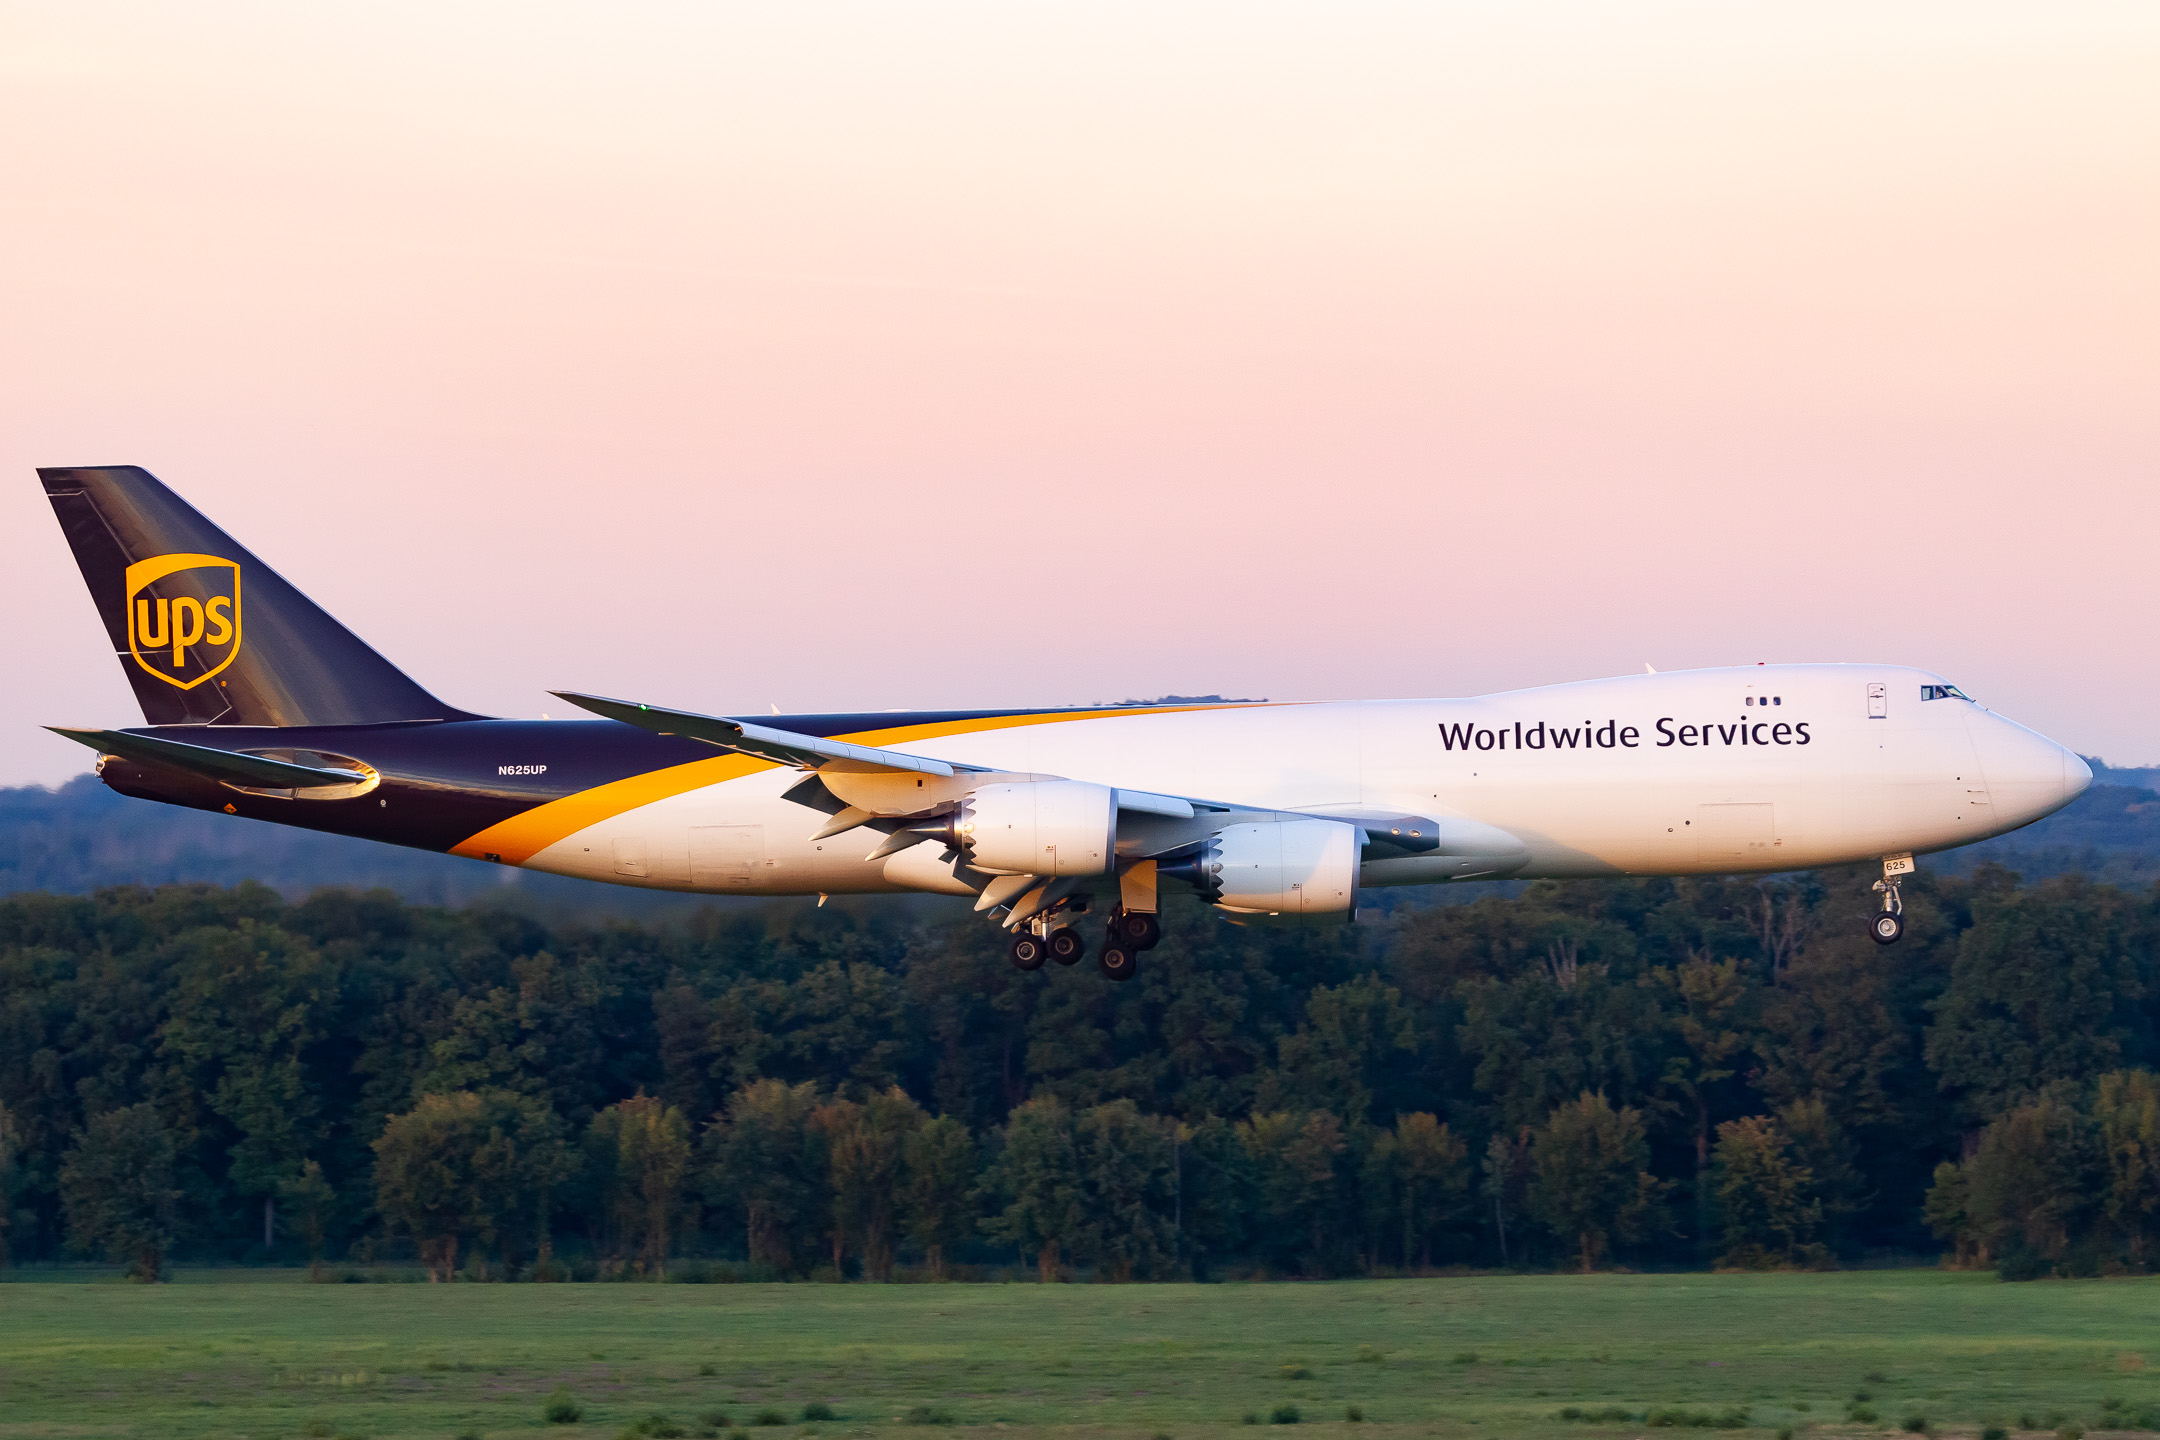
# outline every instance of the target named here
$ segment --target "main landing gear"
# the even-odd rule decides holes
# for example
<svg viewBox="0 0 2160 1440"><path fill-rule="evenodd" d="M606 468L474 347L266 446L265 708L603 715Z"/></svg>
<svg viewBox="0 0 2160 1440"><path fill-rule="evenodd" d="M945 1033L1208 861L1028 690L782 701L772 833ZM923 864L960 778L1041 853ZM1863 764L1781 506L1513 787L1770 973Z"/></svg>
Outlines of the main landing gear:
<svg viewBox="0 0 2160 1440"><path fill-rule="evenodd" d="M1128 911L1121 906L1112 912L1104 943L1098 954L1098 967L1105 978L1121 982L1131 979L1137 972L1137 957L1140 952L1152 948L1161 940L1161 929L1158 917L1154 912Z"/></svg>
<svg viewBox="0 0 2160 1440"><path fill-rule="evenodd" d="M1099 971L1111 981L1128 981L1137 973L1137 955L1159 943L1162 931L1156 913L1125 910L1121 907L1112 913L1097 958ZM1024 971L1040 970L1047 960L1054 959L1065 966L1074 964L1085 954L1086 945L1076 925L1066 923L1037 927L1031 923L1022 926L1008 944L1008 958L1015 968Z"/></svg>
<svg viewBox="0 0 2160 1440"><path fill-rule="evenodd" d="M1876 943L1884 945L1895 943L1902 937L1905 928L1900 887L1901 878L1915 870L1910 854L1884 858L1884 878L1874 883L1873 890L1882 896L1882 907L1870 922L1870 933Z"/></svg>
<svg viewBox="0 0 2160 1440"><path fill-rule="evenodd" d="M1046 943L1051 957L1063 965L1072 965L1081 958L1085 950L1085 943L1074 926L1066 925L1050 930Z"/></svg>

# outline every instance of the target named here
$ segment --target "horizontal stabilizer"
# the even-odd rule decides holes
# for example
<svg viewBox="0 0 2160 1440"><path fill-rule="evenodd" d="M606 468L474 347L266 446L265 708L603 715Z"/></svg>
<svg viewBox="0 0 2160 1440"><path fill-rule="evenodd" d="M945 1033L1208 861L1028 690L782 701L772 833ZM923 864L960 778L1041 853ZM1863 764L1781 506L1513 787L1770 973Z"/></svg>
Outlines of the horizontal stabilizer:
<svg viewBox="0 0 2160 1440"><path fill-rule="evenodd" d="M225 784L257 789L291 789L352 785L362 778L352 770L319 768L122 731L48 727L52 732L101 752L141 763L173 766Z"/></svg>
<svg viewBox="0 0 2160 1440"><path fill-rule="evenodd" d="M832 762L846 762L842 768L863 768L949 777L970 767L953 765L943 761L727 719L568 692L551 692L564 700L596 714L658 733L681 735L730 750L804 769L815 769Z"/></svg>

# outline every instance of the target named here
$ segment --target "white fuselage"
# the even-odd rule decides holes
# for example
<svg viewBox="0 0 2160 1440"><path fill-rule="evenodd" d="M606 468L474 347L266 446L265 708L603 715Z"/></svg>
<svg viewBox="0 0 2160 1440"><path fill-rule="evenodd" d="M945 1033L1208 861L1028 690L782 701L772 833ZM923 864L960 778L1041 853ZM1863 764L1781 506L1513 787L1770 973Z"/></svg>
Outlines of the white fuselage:
<svg viewBox="0 0 2160 1440"><path fill-rule="evenodd" d="M1528 853L1506 873L1534 877L1786 871L1950 848L2008 831L2060 808L2090 784L2090 769L2065 748L1956 695L1923 699L1942 677L1908 667L1829 664L1760 666L1618 677L1464 699L1262 704L998 723L894 743L911 753L997 769L1313 815L1395 813L1473 822L1511 834ZM621 810L547 844L523 862L538 870L665 889L760 895L924 890L968 894L928 843L871 862L864 857L883 836L864 831L811 840L826 816L781 797L800 776L781 766L758 766L738 775ZM1415 884L1457 878L1467 871L1445 854L1366 861L1360 884Z"/></svg>

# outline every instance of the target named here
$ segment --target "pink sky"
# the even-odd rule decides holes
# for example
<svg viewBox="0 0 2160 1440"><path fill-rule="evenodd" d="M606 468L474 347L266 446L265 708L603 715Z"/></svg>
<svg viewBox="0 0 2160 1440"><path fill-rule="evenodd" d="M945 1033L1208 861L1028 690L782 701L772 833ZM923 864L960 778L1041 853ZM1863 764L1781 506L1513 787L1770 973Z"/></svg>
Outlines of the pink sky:
<svg viewBox="0 0 2160 1440"><path fill-rule="evenodd" d="M1874 659L1936 667L1993 707L2118 764L2160 762L2160 7L2144 4L1038 6L4 5L0 4L0 594L8 614L0 783L64 780L87 756L36 724L140 722L32 473L35 465L144 464L429 687L470 709L535 716L565 687L716 711L1062 703L1183 692L1290 698L1465 694L1618 672L1759 660Z"/></svg>

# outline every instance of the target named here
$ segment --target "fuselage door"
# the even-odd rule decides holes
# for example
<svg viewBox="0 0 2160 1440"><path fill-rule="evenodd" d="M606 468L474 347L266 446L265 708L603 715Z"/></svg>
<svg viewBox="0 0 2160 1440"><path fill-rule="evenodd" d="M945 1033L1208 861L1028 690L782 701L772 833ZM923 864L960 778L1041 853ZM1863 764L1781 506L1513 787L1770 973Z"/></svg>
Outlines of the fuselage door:
<svg viewBox="0 0 2160 1440"><path fill-rule="evenodd" d="M1867 707L1867 714L1870 719L1888 718L1888 687L1886 683L1871 682L1866 685Z"/></svg>
<svg viewBox="0 0 2160 1440"><path fill-rule="evenodd" d="M701 888L746 887L752 884L754 874L764 865L762 825L691 826L689 852L692 886Z"/></svg>
<svg viewBox="0 0 2160 1440"><path fill-rule="evenodd" d="M1756 869L1769 864L1775 851L1774 805L1767 803L1720 803L1698 805L1695 827L1700 864Z"/></svg>

